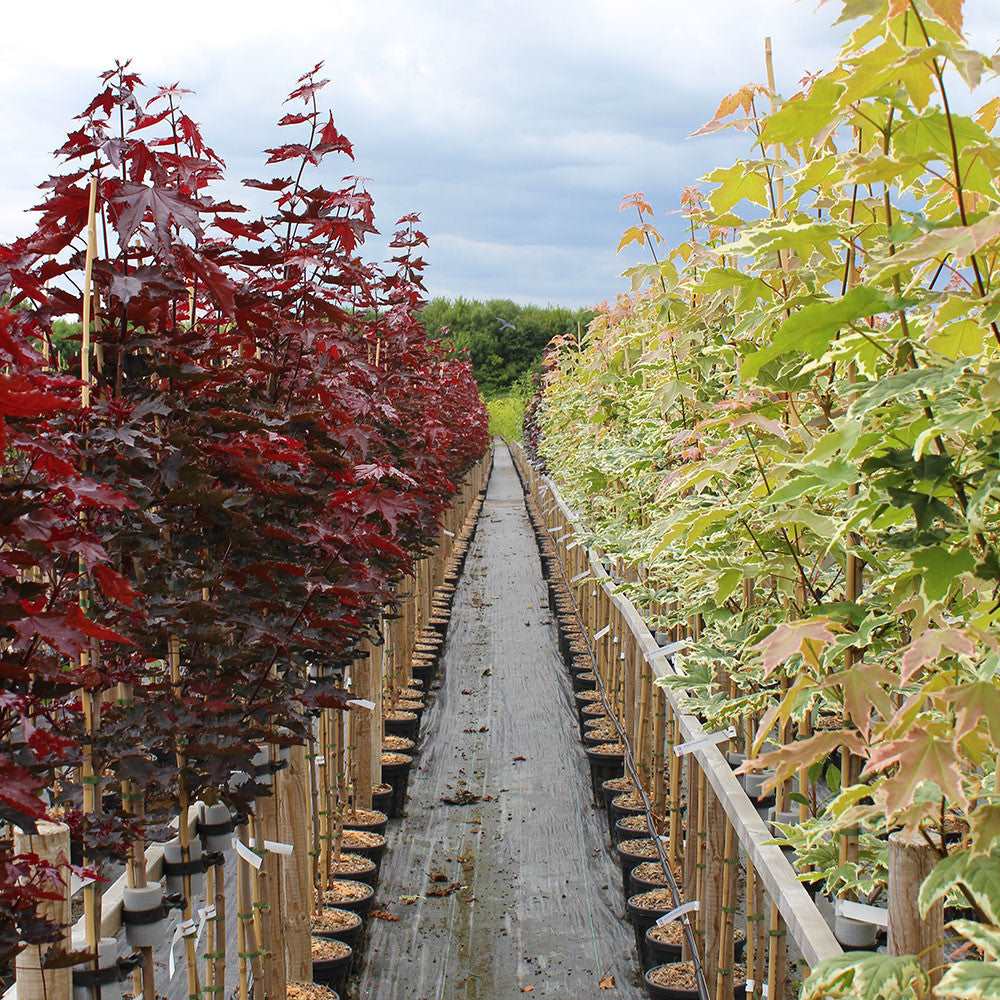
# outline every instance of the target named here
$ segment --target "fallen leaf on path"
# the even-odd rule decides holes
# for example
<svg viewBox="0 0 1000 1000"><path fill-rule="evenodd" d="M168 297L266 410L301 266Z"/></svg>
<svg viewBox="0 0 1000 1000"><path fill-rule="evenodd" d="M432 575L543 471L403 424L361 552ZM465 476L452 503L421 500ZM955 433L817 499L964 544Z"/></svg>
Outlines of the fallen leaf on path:
<svg viewBox="0 0 1000 1000"><path fill-rule="evenodd" d="M529 984L522 987L521 990L522 993L529 993L534 991L534 985Z"/></svg>
<svg viewBox="0 0 1000 1000"><path fill-rule="evenodd" d="M420 897L417 895L402 895L399 900L406 905L411 905L417 902Z"/></svg>
<svg viewBox="0 0 1000 1000"><path fill-rule="evenodd" d="M462 888L462 884L458 882L454 882L447 885L439 885L429 888L425 894L429 897L446 897L452 894Z"/></svg>
<svg viewBox="0 0 1000 1000"><path fill-rule="evenodd" d="M615 989L616 985L614 976L610 974L605 974L599 981L599 989L604 990Z"/></svg>
<svg viewBox="0 0 1000 1000"><path fill-rule="evenodd" d="M444 796L439 800L444 804L457 806L460 805L469 805L477 803L481 801L482 797L463 788L450 796Z"/></svg>
<svg viewBox="0 0 1000 1000"><path fill-rule="evenodd" d="M398 922L401 918L397 915L385 910L371 910L368 915L370 918L390 922Z"/></svg>
<svg viewBox="0 0 1000 1000"><path fill-rule="evenodd" d="M435 870L431 872L430 877L431 881L436 883L447 882L449 879L448 875L444 872L440 870Z"/></svg>
<svg viewBox="0 0 1000 1000"><path fill-rule="evenodd" d="M528 759L524 756L518 755L513 758L513 762L522 762L527 760Z"/></svg>

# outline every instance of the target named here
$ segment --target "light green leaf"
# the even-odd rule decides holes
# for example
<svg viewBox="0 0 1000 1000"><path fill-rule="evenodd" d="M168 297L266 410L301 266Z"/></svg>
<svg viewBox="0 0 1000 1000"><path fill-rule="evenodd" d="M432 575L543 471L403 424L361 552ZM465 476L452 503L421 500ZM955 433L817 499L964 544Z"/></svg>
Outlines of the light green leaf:
<svg viewBox="0 0 1000 1000"><path fill-rule="evenodd" d="M741 377L746 380L753 379L763 366L782 355L794 351L806 352L815 358L821 358L839 329L859 319L898 309L903 304L885 292L862 284L838 299L816 301L798 310L785 320L768 346L745 359L741 368Z"/></svg>
<svg viewBox="0 0 1000 1000"><path fill-rule="evenodd" d="M911 557L914 567L921 572L921 590L929 602L941 601L946 597L955 578L965 572L974 571L976 563L974 557L967 549L949 550L939 545L916 550Z"/></svg>
<svg viewBox="0 0 1000 1000"><path fill-rule="evenodd" d="M995 962L961 961L949 966L947 971L935 990L935 995L941 997L956 997L965 1000L1000 1000L1000 964Z"/></svg>
<svg viewBox="0 0 1000 1000"><path fill-rule="evenodd" d="M922 918L926 916L932 906L943 897L962 879L969 861L968 851L961 850L953 852L937 863L921 885L918 896L918 907Z"/></svg>

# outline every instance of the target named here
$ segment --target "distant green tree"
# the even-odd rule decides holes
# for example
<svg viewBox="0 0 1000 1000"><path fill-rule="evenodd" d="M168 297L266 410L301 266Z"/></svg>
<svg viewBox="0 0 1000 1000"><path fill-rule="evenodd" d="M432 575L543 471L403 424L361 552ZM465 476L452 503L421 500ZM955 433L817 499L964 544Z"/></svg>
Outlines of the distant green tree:
<svg viewBox="0 0 1000 1000"><path fill-rule="evenodd" d="M479 301L460 298L454 299L434 298L422 310L421 319L429 335L446 339L469 352L481 390L487 398L509 393L515 383L536 366L547 343L555 336L576 330L579 323L586 327L594 315L591 310L559 307L522 306L505 299Z"/></svg>

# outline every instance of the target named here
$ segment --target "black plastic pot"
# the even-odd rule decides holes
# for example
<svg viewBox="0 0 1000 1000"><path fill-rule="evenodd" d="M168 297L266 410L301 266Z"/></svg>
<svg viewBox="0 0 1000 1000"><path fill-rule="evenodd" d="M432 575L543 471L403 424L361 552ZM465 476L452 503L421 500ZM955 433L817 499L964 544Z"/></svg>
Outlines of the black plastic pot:
<svg viewBox="0 0 1000 1000"><path fill-rule="evenodd" d="M653 926L660 917L674 909L675 904L671 902L660 908L649 908L638 906L633 903L639 896L631 896L626 902L626 912L634 931L637 951L641 965L644 970L653 967L656 963L648 962L646 948L646 931Z"/></svg>
<svg viewBox="0 0 1000 1000"><path fill-rule="evenodd" d="M391 803L388 813L390 818L401 818L404 812L409 775L412 768L413 758L406 755L399 755L406 758L406 762L392 763L383 762L382 769L383 781L391 785L393 789Z"/></svg>
<svg viewBox="0 0 1000 1000"><path fill-rule="evenodd" d="M641 877L637 874L641 864L632 868L628 875L627 884L626 902L631 896L661 888L665 888L668 884L659 863L656 863L658 876L656 881ZM663 963L669 959L663 959Z"/></svg>
<svg viewBox="0 0 1000 1000"><path fill-rule="evenodd" d="M572 673L572 687L575 692L587 690L593 690L597 688L597 679L592 671Z"/></svg>
<svg viewBox="0 0 1000 1000"><path fill-rule="evenodd" d="M612 831L612 844L616 846L623 841L648 835L648 826L645 824L638 829L632 829L621 824L623 820L630 818L630 816L621 815L614 825ZM629 814L633 816L642 814Z"/></svg>
<svg viewBox="0 0 1000 1000"><path fill-rule="evenodd" d="M644 974L644 983L649 1000L698 1000L699 995L697 990L686 990L660 987L653 984L649 977L653 970L651 969ZM744 1000L746 982L734 984L734 1000ZM714 993L714 986L709 986L710 993Z"/></svg>
<svg viewBox="0 0 1000 1000"><path fill-rule="evenodd" d="M622 878L623 894L629 899L628 886L628 880L632 869L639 864L655 859L648 856L631 854L625 848L629 841L625 841L615 846L615 852L618 859ZM634 838L638 840L647 840L651 838Z"/></svg>
<svg viewBox="0 0 1000 1000"><path fill-rule="evenodd" d="M365 925L363 917L359 914L349 911L340 911L346 912L357 918L357 922L352 926L342 931L320 931L316 930L312 931L313 936L323 937L342 941L347 944L357 953L362 942ZM328 910L341 908L327 907Z"/></svg>
<svg viewBox="0 0 1000 1000"><path fill-rule="evenodd" d="M645 954L650 968L654 968L660 965L673 963L681 961L682 955L682 945L674 944L659 941L650 936L655 927L650 926L645 932ZM745 948L746 939L744 937L735 939L734 948L734 957L738 961L742 958Z"/></svg>
<svg viewBox="0 0 1000 1000"><path fill-rule="evenodd" d="M335 904L328 904L331 908L342 909L356 913L362 917L366 916L373 904L375 894L373 888L368 884L352 879L335 879L334 882L351 882L363 886L366 891L366 895L359 899L353 901L339 902Z"/></svg>
<svg viewBox="0 0 1000 1000"><path fill-rule="evenodd" d="M605 734L595 736L595 732L601 727L587 727L585 724L582 740L585 748L588 748L615 741L617 737L617 732L611 735Z"/></svg>
<svg viewBox="0 0 1000 1000"><path fill-rule="evenodd" d="M623 793L621 789L607 787L610 781L614 781L616 779L610 779L602 783L601 790L601 798L600 807L605 810L608 822L608 834L609 838L613 843L614 833L614 829L611 820L610 803L614 798Z"/></svg>
<svg viewBox="0 0 1000 1000"><path fill-rule="evenodd" d="M624 753L598 753L599 747L586 749L587 756L590 763L592 790L595 803L599 806L603 804L602 784L607 779L624 776Z"/></svg>
<svg viewBox="0 0 1000 1000"><path fill-rule="evenodd" d="M411 665L411 674L413 679L422 681L425 691L436 673L436 663L422 663L418 662Z"/></svg>
<svg viewBox="0 0 1000 1000"><path fill-rule="evenodd" d="M387 827L388 819L388 815L383 811L371 810L380 814L373 817L367 822L345 820L344 825L345 829L361 831L384 835Z"/></svg>
<svg viewBox="0 0 1000 1000"><path fill-rule="evenodd" d="M349 950L347 955L339 959L313 960L312 967L313 981L318 984L326 986L339 995L344 991L353 961L353 950L348 946Z"/></svg>
<svg viewBox="0 0 1000 1000"><path fill-rule="evenodd" d="M420 719L415 713L407 711L398 713L406 717L397 719L385 718L385 732L389 734L404 737L415 741L419 734Z"/></svg>
<svg viewBox="0 0 1000 1000"><path fill-rule="evenodd" d="M644 814L645 810L640 806L622 805L622 801L628 797L626 793L612 799L610 803L610 810L612 822L615 825L622 818L629 815L637 815Z"/></svg>
<svg viewBox="0 0 1000 1000"><path fill-rule="evenodd" d="M345 850L345 853L355 854L370 860L375 864L377 869L380 869L381 863L388 845L384 842L378 846L368 847L350 847ZM368 832L376 832L374 831L365 831Z"/></svg>

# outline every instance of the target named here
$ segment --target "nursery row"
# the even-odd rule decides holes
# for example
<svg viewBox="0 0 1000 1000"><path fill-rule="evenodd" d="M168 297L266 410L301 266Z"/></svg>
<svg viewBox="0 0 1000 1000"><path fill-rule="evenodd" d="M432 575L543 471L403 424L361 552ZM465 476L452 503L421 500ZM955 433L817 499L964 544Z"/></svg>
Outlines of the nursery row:
<svg viewBox="0 0 1000 1000"><path fill-rule="evenodd" d="M468 364L427 338L417 316L423 294L418 217L401 218L387 267L359 255L375 224L372 200L357 177L328 184L321 167L353 150L318 103L320 65L299 79L279 125L302 134L265 152L279 175L242 183L274 197L273 209L260 218L212 194L226 166L183 107L187 93L175 85L148 94L128 64L109 71L57 154L68 171L44 180L35 231L0 250L0 433L5 450L0 518L3 634L0 707L0 960L18 962L21 998L66 996L69 966L80 991L97 993L129 971L103 941L101 893L122 867L136 915L124 918L138 945L139 989L150 1000L158 990L152 945L175 904L190 997L204 992L196 957L199 884L209 883L201 917L221 926L233 815L244 842L238 882L253 901L239 908L239 965L258 963L272 996L284 958L279 848L276 787L290 761L301 793L306 747L326 770L312 834L317 875L302 883L306 898L341 862L343 813L371 809L370 786L403 761L380 760L383 707L388 729L411 722L404 692L414 674L411 654L432 653L439 617L445 555L482 481L487 417ZM62 928L71 875L83 885L84 935L72 943ZM180 895L169 899L147 883L148 845L164 841L165 873ZM207 962L207 991L222 992L230 965ZM257 950L244 940L251 908ZM301 920L309 920L310 900L299 896Z"/></svg>
<svg viewBox="0 0 1000 1000"><path fill-rule="evenodd" d="M688 238L666 251L644 196L625 199L636 220L621 242L646 245L654 260L630 270L634 291L600 313L585 335L560 338L549 349L541 389L525 424L530 450L577 516L579 544L606 555L618 594L631 600L648 632L668 644L675 668L657 680L712 732L731 733L730 758L755 796L775 796L769 826L844 945L854 951L819 963L804 986L806 996L992 996L1000 976L1000 787L997 782L1000 542L1000 365L996 273L1000 242L998 98L971 115L957 113L953 90L996 76L997 59L973 52L963 40L962 2L846 3L842 21L857 20L832 70L805 78L792 98L778 96L768 45L766 85L749 85L724 99L703 133L734 127L748 135L748 157L711 173L681 196Z"/></svg>

